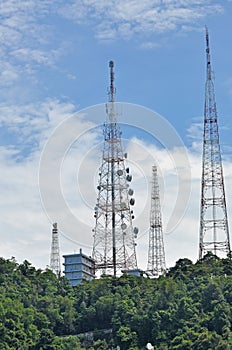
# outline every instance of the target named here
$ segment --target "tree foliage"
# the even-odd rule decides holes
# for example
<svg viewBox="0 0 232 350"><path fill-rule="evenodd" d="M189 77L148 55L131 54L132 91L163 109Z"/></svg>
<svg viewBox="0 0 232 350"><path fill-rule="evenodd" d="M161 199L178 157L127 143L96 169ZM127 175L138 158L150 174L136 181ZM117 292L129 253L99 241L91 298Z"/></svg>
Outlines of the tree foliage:
<svg viewBox="0 0 232 350"><path fill-rule="evenodd" d="M36 270L26 259L22 264L18 264L14 258L6 260L0 257L0 350L21 350L72 349L76 350L85 349L98 350L115 349L119 345L121 350L135 350L144 349L149 341L156 350L175 349L190 350L228 350L232 348L232 263L230 259L220 259L208 253L203 259L194 264L188 259L180 259L169 271L165 277L153 279L123 275L119 278L105 277L72 288L64 277L57 278L50 270Z"/></svg>

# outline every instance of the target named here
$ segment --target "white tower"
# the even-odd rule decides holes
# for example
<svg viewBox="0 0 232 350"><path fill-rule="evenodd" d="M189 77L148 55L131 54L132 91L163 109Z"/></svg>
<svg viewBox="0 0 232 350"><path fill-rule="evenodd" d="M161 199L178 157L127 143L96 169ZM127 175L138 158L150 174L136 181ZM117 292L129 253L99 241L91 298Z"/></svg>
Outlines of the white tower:
<svg viewBox="0 0 232 350"><path fill-rule="evenodd" d="M50 259L50 267L53 272L58 276L59 276L61 272L60 259L59 243L59 239L58 232L57 223L53 223L52 236L51 252Z"/></svg>
<svg viewBox="0 0 232 350"><path fill-rule="evenodd" d="M159 188L157 172L157 167L153 165L152 170L152 181L151 200L150 223L149 240L148 263L147 268L147 272L153 276L157 277L161 274L164 274L166 270L165 255L163 237L162 222L160 202Z"/></svg>
<svg viewBox="0 0 232 350"><path fill-rule="evenodd" d="M137 270L137 262L135 248L135 238L138 232L138 228L133 228L132 221L134 217L131 207L135 202L133 195L133 190L129 187L132 177L129 173L129 168L125 168L125 158L128 156L123 153L121 142L121 132L117 120L115 101L114 74L113 70L114 62L110 60L109 64L110 70L110 83L109 100L106 111L107 115L106 121L104 125L104 145L102 163L99 172L98 195L95 210L95 215L96 221L94 231L94 240L92 257L95 261L95 269L100 271L106 274L110 274L115 276L123 270L125 271Z"/></svg>

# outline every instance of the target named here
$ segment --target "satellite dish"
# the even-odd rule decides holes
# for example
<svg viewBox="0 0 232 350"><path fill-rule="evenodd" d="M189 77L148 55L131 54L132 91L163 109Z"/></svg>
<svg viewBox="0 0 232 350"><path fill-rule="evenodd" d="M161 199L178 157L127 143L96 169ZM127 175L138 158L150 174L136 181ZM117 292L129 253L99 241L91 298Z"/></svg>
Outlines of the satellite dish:
<svg viewBox="0 0 232 350"><path fill-rule="evenodd" d="M139 231L140 230L136 227L134 227L134 234L137 235Z"/></svg>
<svg viewBox="0 0 232 350"><path fill-rule="evenodd" d="M122 230L126 230L127 226L125 223L121 223L123 224L121 226Z"/></svg>

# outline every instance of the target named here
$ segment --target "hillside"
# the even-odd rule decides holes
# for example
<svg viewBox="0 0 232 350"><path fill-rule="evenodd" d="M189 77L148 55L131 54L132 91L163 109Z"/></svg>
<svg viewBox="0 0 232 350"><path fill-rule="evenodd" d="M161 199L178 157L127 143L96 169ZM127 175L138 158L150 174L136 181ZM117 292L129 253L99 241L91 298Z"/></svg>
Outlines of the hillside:
<svg viewBox="0 0 232 350"><path fill-rule="evenodd" d="M174 349L191 350L228 350L232 348L232 334L231 329L232 313L232 262L228 259L221 259L209 254L204 259L194 264L188 259L180 259L174 267L170 269L166 277L155 279L140 277L125 276L115 279L106 277L72 288L64 277L57 278L50 270L43 271L36 269L27 261L19 265L13 258L9 260L0 259L0 350L14 349L23 350L61 349L74 350L87 348L92 349L115 349L118 344L121 350L144 349L149 341L158 350Z"/></svg>

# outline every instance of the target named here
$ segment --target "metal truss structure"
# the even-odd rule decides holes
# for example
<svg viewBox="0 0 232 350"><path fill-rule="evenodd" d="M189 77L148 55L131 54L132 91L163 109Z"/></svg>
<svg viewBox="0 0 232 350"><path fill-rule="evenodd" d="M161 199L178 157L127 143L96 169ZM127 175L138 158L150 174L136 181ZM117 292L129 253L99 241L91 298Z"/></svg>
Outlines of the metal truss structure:
<svg viewBox="0 0 232 350"><path fill-rule="evenodd" d="M150 221L149 242L148 261L147 270L147 274L152 276L157 277L162 274L164 274L166 270L165 255L163 238L162 221L160 201L159 187L157 171L157 167L153 165L152 170L152 178L151 201Z"/></svg>
<svg viewBox="0 0 232 350"><path fill-rule="evenodd" d="M50 267L53 272L58 276L59 276L61 272L60 259L59 240L58 230L57 223L55 223L53 224L52 235L51 253L50 258Z"/></svg>
<svg viewBox="0 0 232 350"><path fill-rule="evenodd" d="M200 222L199 249L199 258L201 259L208 252L221 256L230 254L230 241L227 214L225 194L223 172L220 147L218 128L216 103L210 56L209 37L208 29L206 27L206 55L207 71L205 91L204 122L204 134L203 147L202 170L201 199Z"/></svg>
<svg viewBox="0 0 232 350"><path fill-rule="evenodd" d="M130 187L132 176L125 164L125 160L128 155L123 153L121 141L121 132L117 120L117 115L115 103L114 72L114 61L109 61L110 73L110 79L109 100L106 107L106 111L107 117L104 126L104 144L102 162L101 166L99 170L98 195L95 210L95 218L94 239L92 257L95 261L95 270L99 271L103 274L118 275L122 271L137 270L137 263L135 247L136 246L135 239L138 232L137 227L133 228L132 221L134 217L133 211L130 207L134 205L133 191Z"/></svg>

